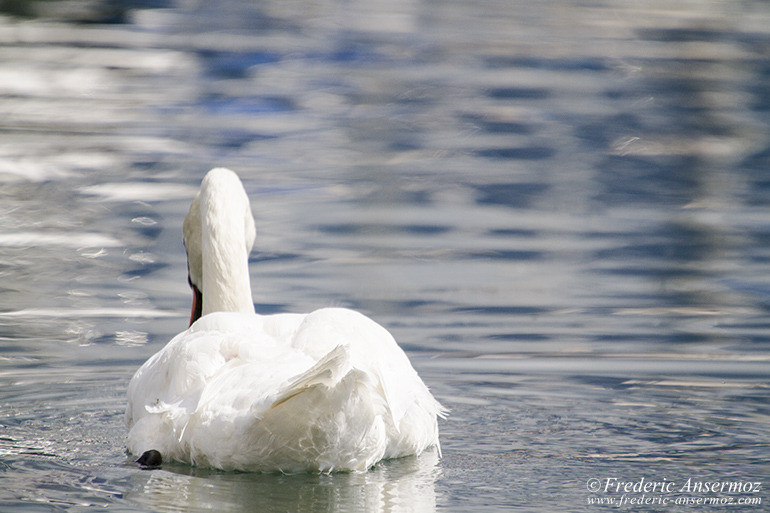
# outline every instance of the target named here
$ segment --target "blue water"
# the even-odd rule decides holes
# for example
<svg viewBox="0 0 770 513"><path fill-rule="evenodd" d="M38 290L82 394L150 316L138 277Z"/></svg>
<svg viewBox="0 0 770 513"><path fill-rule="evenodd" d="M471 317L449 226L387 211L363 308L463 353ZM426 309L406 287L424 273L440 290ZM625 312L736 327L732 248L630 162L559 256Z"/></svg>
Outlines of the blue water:
<svg viewBox="0 0 770 513"><path fill-rule="evenodd" d="M770 277L770 8L766 2L646 1L363 1L42 1L0 2L0 511L606 511L724 511L765 511L770 487ZM190 303L180 225L203 174L216 165L237 170L251 198L259 236L250 260L254 301L259 312L306 311L325 306L356 307L390 329L450 416L440 424L442 453L381 463L368 473L294 476L227 473L172 464L151 472L138 469L125 453L123 414L127 381L139 365L186 325ZM695 490L695 482L727 482L728 492ZM676 483L666 491L643 492L644 482ZM729 483L762 483L761 488L729 492Z"/></svg>

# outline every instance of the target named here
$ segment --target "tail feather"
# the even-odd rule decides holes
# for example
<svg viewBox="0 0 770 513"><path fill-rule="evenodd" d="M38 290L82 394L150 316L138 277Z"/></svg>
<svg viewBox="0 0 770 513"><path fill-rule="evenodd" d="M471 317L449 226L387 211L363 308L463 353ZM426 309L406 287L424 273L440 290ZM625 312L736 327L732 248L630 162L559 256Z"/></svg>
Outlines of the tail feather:
<svg viewBox="0 0 770 513"><path fill-rule="evenodd" d="M348 348L337 346L309 369L298 376L278 394L268 409L251 413L256 419L245 427L243 439L249 439L247 446L263 452L251 461L261 461L269 468L270 462L280 462L283 471L291 472L308 470L328 472L338 468L364 470L382 457L386 446L386 433L381 421L377 420L377 405L373 402L369 390L372 385L364 372L352 368Z"/></svg>
<svg viewBox="0 0 770 513"><path fill-rule="evenodd" d="M308 370L296 377L294 381L276 397L270 409L275 408L304 392L320 385L330 388L336 384L345 374L349 369L349 354L347 349L343 346L339 345L322 358Z"/></svg>

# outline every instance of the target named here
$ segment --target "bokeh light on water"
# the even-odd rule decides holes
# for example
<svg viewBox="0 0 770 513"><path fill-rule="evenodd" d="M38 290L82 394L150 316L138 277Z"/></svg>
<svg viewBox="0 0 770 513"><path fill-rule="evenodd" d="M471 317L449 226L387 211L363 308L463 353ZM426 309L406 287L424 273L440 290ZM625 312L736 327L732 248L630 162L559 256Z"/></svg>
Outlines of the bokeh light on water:
<svg viewBox="0 0 770 513"><path fill-rule="evenodd" d="M765 2L648 1L290 2L40 1L0 2L0 503L4 510L230 510L388 511L596 510L585 482L591 478L761 480L768 476L768 240L770 221L770 9ZM443 455L385 463L365 475L273 476L219 473L179 466L143 473L127 463L122 415L126 383L139 364L185 326L189 301L180 231L182 219L206 169L225 165L240 173L251 197L259 235L250 265L255 303L260 312L303 311L330 305L358 308L391 329L451 416L441 425Z"/></svg>

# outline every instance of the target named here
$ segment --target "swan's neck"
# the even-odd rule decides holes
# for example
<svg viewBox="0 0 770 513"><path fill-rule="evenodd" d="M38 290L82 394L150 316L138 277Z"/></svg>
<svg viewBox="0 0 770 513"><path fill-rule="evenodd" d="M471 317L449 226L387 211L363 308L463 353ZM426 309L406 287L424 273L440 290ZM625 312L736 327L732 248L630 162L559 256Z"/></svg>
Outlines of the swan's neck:
<svg viewBox="0 0 770 513"><path fill-rule="evenodd" d="M207 194L203 192L200 199L201 217L202 297L202 315L219 311L229 311L254 313L249 276L248 257L252 245L244 241L248 228L242 211L231 208L235 202L225 194ZM249 228L253 231L253 225Z"/></svg>

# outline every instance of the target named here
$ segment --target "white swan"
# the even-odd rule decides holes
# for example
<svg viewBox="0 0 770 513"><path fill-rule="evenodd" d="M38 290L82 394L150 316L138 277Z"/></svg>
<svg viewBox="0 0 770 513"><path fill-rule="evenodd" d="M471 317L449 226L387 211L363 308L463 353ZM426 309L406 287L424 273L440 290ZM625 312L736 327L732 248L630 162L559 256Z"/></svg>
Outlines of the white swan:
<svg viewBox="0 0 770 513"><path fill-rule="evenodd" d="M190 284L195 294L190 326L142 365L129 383L127 412L128 450L149 466L172 460L228 470L299 472L306 471L366 470L382 459L417 454L439 444L437 418L445 413L441 405L435 400L389 332L360 313L340 308L326 308L307 314L258 315L254 313L249 280L248 257L256 235L248 198L236 173L219 167L207 173L183 225Z"/></svg>

